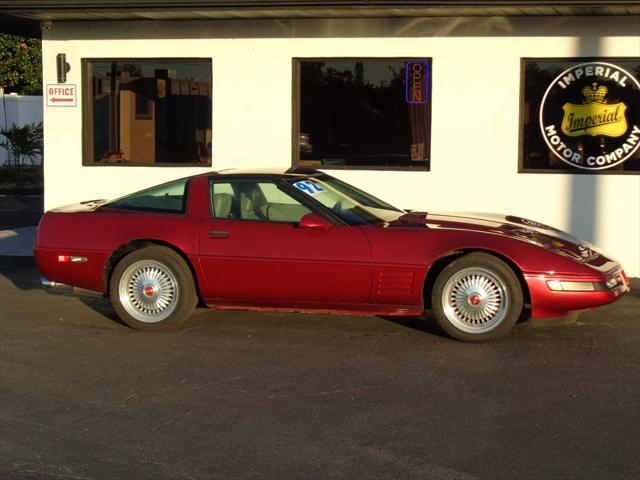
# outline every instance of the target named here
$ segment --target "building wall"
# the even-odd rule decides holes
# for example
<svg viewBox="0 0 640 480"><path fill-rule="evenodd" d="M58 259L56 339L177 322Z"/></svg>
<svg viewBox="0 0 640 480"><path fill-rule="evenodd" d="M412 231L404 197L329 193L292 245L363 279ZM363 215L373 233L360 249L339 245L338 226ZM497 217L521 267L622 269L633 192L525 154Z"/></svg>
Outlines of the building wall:
<svg viewBox="0 0 640 480"><path fill-rule="evenodd" d="M525 57L640 57L640 21L631 17L541 17L537 18L476 18L228 21L160 23L108 22L88 25L56 23L43 40L44 83L56 83L56 53L65 53L71 67L67 83L77 84L81 94L81 58L113 57L212 57L213 67L213 169L254 166L289 166L292 158L292 57L429 57L433 58L431 172L389 171L334 171L335 175L366 189L400 207L431 211L485 211L509 213L537 220L571 232L597 244L621 261L631 276L640 276L640 175L518 174L519 132L520 58ZM45 108L45 208L86 199L114 197L170 179L201 172L207 168L82 166L82 118L80 97L76 108Z"/></svg>
<svg viewBox="0 0 640 480"><path fill-rule="evenodd" d="M40 123L43 119L43 102L41 96L26 96L10 94L2 94L0 97L0 128L10 127L14 123L19 126L32 123ZM0 166L6 163L8 155L6 149L0 149ZM39 157L34 159L34 163L39 164L41 160Z"/></svg>

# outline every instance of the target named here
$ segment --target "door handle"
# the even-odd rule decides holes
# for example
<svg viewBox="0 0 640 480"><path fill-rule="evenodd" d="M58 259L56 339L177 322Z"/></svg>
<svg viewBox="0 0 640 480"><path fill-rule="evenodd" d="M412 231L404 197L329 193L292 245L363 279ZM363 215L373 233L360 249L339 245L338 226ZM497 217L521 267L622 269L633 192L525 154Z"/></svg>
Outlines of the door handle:
<svg viewBox="0 0 640 480"><path fill-rule="evenodd" d="M209 230L208 233L208 237L213 238L227 238L229 237L229 233L227 231L217 230Z"/></svg>

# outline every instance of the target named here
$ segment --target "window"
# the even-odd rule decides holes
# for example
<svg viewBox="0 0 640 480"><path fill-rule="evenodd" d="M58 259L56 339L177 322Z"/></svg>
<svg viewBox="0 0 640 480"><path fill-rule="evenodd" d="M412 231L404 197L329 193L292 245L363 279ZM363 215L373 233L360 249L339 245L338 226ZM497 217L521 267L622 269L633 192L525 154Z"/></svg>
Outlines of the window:
<svg viewBox="0 0 640 480"><path fill-rule="evenodd" d="M126 196L104 205L102 208L111 208L146 211L155 211L167 213L186 213L186 207L188 179L182 179L145 190Z"/></svg>
<svg viewBox="0 0 640 480"><path fill-rule="evenodd" d="M84 165L196 165L211 166L212 125L211 74L212 68L210 59L132 59L90 60L84 59L83 63L84 81Z"/></svg>
<svg viewBox="0 0 640 480"><path fill-rule="evenodd" d="M574 59L522 59L521 149L519 171L523 172L594 173L640 173L640 58L611 59L607 58L590 59L578 58Z"/></svg>
<svg viewBox="0 0 640 480"><path fill-rule="evenodd" d="M212 216L216 218L228 218L246 220L297 223L305 215L312 211L278 188L274 183L262 182L240 181L242 182L217 182L211 184L211 206Z"/></svg>
<svg viewBox="0 0 640 480"><path fill-rule="evenodd" d="M294 63L296 101L294 108L294 165L328 168L356 168L413 169L430 170L431 91L431 59L296 59Z"/></svg>
<svg viewBox="0 0 640 480"><path fill-rule="evenodd" d="M297 179L290 180L291 185L296 188L332 212L349 225L358 225L378 223L397 220L404 212L376 198L369 194L326 174L322 174L301 180Z"/></svg>

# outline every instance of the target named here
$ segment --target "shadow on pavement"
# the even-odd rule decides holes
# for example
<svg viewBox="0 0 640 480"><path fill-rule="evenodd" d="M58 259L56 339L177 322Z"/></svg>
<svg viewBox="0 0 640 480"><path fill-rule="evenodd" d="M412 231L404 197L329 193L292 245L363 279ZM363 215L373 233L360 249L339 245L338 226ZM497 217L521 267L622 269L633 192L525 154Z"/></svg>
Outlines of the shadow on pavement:
<svg viewBox="0 0 640 480"><path fill-rule="evenodd" d="M33 257L21 256L17 257L11 256L0 256L0 274L10 280L19 290L32 290L41 288L40 281L41 277L36 265Z"/></svg>
<svg viewBox="0 0 640 480"><path fill-rule="evenodd" d="M436 321L431 312L429 312L423 316L417 317L385 316L378 316L381 318L389 322L420 332L444 338L449 338L447 334L437 325Z"/></svg>
<svg viewBox="0 0 640 480"><path fill-rule="evenodd" d="M43 195L14 195L0 194L0 230L18 228L37 225L43 212Z"/></svg>
<svg viewBox="0 0 640 480"><path fill-rule="evenodd" d="M97 313L120 325L124 325L113 309L109 300L99 293L67 286L61 286L54 288L45 288L40 283L41 276L35 263L33 257L18 257L0 256L0 275L12 282L15 287L23 291L38 290L44 290L48 295L57 296L64 296L76 298ZM431 311L420 317L377 316L384 320L409 329L443 338L450 338L438 325ZM631 291L627 295L640 298L640 279L630 279L631 285ZM517 324L531 324L530 312L525 309ZM207 311L206 307L196 309L200 312Z"/></svg>
<svg viewBox="0 0 640 480"><path fill-rule="evenodd" d="M631 280L630 278L631 290L629 294L629 295L634 296L640 298L640 278L632 278Z"/></svg>
<svg viewBox="0 0 640 480"><path fill-rule="evenodd" d="M8 280L17 288L24 291L40 290L51 296L62 296L75 298L97 313L120 325L124 325L111 306L109 299L96 292L76 288L64 285L53 288L49 288L43 287L40 283L41 276L36 265L33 257L18 257L0 256L0 275Z"/></svg>

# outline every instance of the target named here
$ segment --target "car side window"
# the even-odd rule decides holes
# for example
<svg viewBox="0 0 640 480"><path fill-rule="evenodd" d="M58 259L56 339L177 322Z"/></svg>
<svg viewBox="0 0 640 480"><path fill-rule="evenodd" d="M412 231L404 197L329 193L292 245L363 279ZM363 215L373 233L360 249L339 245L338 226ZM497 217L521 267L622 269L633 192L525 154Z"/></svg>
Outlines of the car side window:
<svg viewBox="0 0 640 480"><path fill-rule="evenodd" d="M273 182L261 182L240 181L236 182L217 182L211 183L211 210L213 218L227 218L245 220L296 223L306 214L311 213L309 209L280 189Z"/></svg>
<svg viewBox="0 0 640 480"><path fill-rule="evenodd" d="M186 209L187 189L188 179L181 180L168 183L123 197L106 204L101 208L112 208L147 211L155 211L167 213L185 213Z"/></svg>

